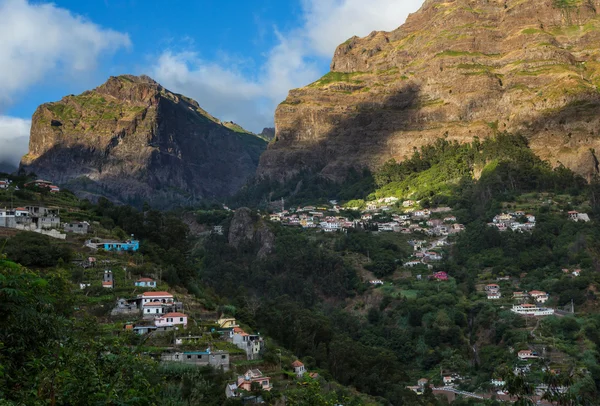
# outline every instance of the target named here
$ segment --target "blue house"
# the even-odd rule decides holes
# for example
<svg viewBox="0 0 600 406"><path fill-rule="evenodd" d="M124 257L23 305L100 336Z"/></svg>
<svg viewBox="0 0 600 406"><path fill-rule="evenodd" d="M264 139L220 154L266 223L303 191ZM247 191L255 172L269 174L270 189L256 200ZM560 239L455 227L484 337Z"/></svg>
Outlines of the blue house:
<svg viewBox="0 0 600 406"><path fill-rule="evenodd" d="M134 252L139 250L139 240L128 240L124 242L103 242L101 248L103 248L107 251L132 251Z"/></svg>
<svg viewBox="0 0 600 406"><path fill-rule="evenodd" d="M135 282L135 286L138 287L152 288L156 288L156 281L150 278L140 278Z"/></svg>
<svg viewBox="0 0 600 406"><path fill-rule="evenodd" d="M95 249L99 249L101 248L107 251L127 251L134 252L139 250L139 240L126 240L125 242L121 242L110 240L96 240L90 240L86 242L86 246Z"/></svg>

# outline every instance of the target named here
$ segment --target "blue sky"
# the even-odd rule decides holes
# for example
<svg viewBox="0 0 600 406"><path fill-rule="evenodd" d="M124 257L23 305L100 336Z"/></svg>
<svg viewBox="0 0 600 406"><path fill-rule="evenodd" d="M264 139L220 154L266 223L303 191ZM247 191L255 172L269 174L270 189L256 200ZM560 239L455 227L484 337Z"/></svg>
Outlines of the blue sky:
<svg viewBox="0 0 600 406"><path fill-rule="evenodd" d="M285 97L289 90L312 82L327 72L335 47L353 35L364 36L374 30L392 30L403 23L408 13L418 10L422 0L172 0L56 0L51 3L41 0L0 0L0 15L4 16L0 29L0 162L7 159L15 163L26 150L31 116L40 103L58 100L66 94L77 94L101 84L110 76L127 73L149 75L169 89L194 98L210 113L223 120L232 120L255 132L273 124L274 109Z"/></svg>

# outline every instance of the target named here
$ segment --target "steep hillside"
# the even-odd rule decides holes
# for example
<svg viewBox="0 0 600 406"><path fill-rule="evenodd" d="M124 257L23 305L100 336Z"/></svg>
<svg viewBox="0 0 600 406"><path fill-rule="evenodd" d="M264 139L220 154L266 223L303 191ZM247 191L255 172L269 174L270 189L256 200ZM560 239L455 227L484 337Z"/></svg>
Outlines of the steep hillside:
<svg viewBox="0 0 600 406"><path fill-rule="evenodd" d="M230 195L243 185L247 178L254 174L261 153L267 145L265 141L232 123L222 123L202 109L196 101L169 91L148 77L125 76L111 77L104 85L76 96L66 96L61 101L41 105L33 115L29 151L20 164L25 170L35 172L38 176L66 186L84 196L101 194L122 202L138 203L149 200L159 206L169 206L175 203L200 198Z"/></svg>
<svg viewBox="0 0 600 406"><path fill-rule="evenodd" d="M292 90L276 112L276 138L262 156L258 171L261 177L284 179L304 170L317 171L334 180L344 178L348 167L377 167L391 158L399 160L411 155L414 149L431 143L441 135L460 142L469 142L475 137L487 137L501 130L526 135L535 153L555 165L561 163L587 177L598 172L598 162L594 150L600 147L599 127L600 121L600 68L598 44L600 40L600 0L427 0L419 11L409 17L404 25L392 32L374 32L364 38L353 37L338 47L332 60L330 73L304 88Z"/></svg>

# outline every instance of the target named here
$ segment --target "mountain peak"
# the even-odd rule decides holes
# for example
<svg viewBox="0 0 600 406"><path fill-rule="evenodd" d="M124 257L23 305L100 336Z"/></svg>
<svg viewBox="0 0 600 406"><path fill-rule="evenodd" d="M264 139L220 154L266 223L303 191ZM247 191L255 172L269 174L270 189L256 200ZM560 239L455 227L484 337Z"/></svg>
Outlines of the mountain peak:
<svg viewBox="0 0 600 406"><path fill-rule="evenodd" d="M461 142L492 136L499 130L526 135L534 152L554 165L562 164L587 177L598 172L594 151L600 150L600 117L596 114L600 105L600 52L597 45L600 41L600 0L572 1L544 0L427 0L419 11L409 16L404 25L390 32L374 32L363 38L353 37L336 48L329 74L304 88L292 90L276 112L276 139L261 158L259 174L266 177L285 178L306 170L317 171L333 180L343 178L349 166L377 168L389 159L401 160L412 154L413 150L442 137Z"/></svg>
<svg viewBox="0 0 600 406"><path fill-rule="evenodd" d="M226 126L205 111L192 99L169 91L148 76L122 75L111 77L102 85L78 95L65 96L61 101L40 105L33 116L29 152L21 161L24 168L89 197L105 195L121 202L136 203L147 201L166 207L174 203L197 198L226 196L236 192L255 171L259 156L267 142L247 132L237 125Z"/></svg>

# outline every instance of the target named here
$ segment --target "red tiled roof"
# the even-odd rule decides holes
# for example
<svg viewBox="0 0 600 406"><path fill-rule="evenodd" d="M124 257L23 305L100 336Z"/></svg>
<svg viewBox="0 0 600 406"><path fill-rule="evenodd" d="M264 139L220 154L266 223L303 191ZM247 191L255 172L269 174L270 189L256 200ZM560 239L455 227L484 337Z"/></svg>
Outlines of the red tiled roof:
<svg viewBox="0 0 600 406"><path fill-rule="evenodd" d="M164 291L159 291L155 292L145 292L144 291L143 296L148 297L162 296L173 297L173 295L168 292Z"/></svg>
<svg viewBox="0 0 600 406"><path fill-rule="evenodd" d="M153 282L154 280L150 278L141 278L136 281L138 282Z"/></svg>
<svg viewBox="0 0 600 406"><path fill-rule="evenodd" d="M297 368L305 365L301 362L302 361L297 360L292 363L292 367Z"/></svg>
<svg viewBox="0 0 600 406"><path fill-rule="evenodd" d="M168 313L161 317L187 317L187 315L179 312L170 312L172 313Z"/></svg>

